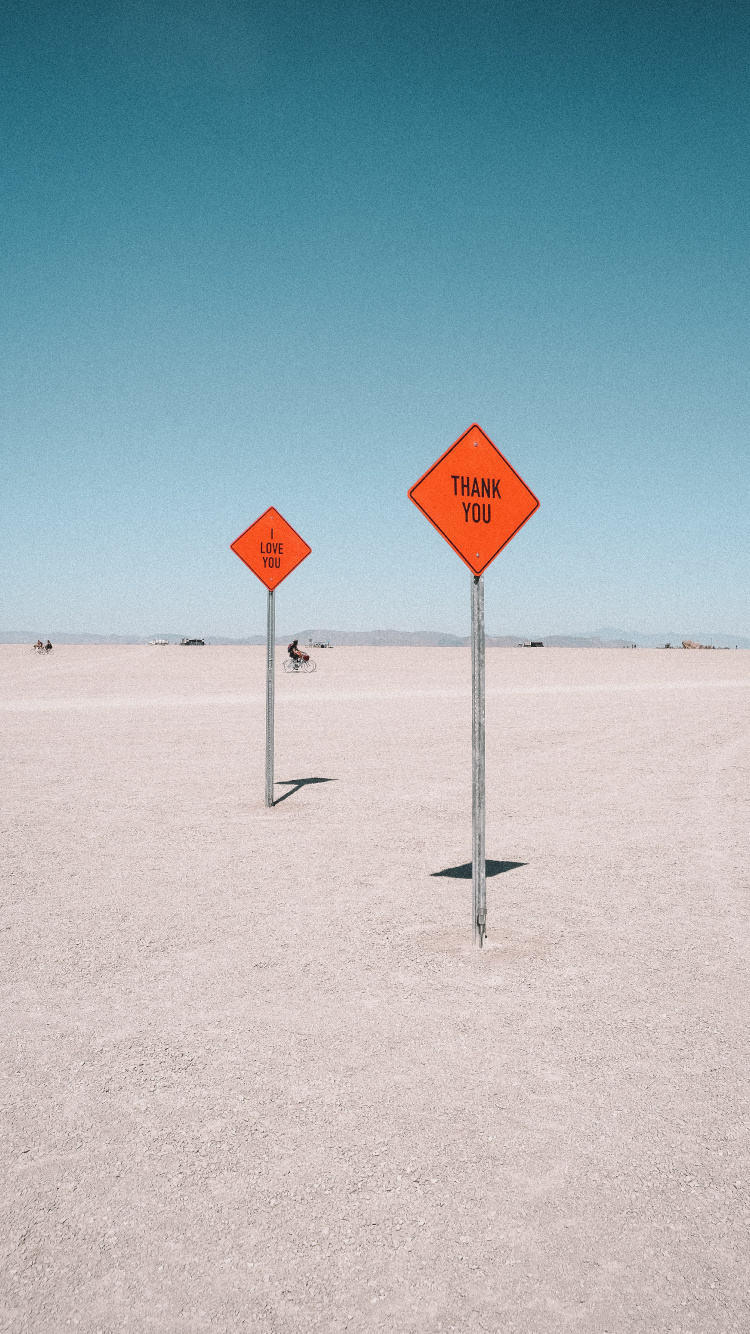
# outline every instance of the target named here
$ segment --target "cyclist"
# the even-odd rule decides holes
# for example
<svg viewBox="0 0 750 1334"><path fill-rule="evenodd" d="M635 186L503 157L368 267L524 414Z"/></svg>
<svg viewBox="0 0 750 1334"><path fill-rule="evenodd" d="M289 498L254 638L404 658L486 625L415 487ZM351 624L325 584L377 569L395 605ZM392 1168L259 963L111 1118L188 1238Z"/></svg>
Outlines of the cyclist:
<svg viewBox="0 0 750 1334"><path fill-rule="evenodd" d="M309 661L309 656L301 651L298 646L298 640L295 638L288 646L288 654L293 661Z"/></svg>

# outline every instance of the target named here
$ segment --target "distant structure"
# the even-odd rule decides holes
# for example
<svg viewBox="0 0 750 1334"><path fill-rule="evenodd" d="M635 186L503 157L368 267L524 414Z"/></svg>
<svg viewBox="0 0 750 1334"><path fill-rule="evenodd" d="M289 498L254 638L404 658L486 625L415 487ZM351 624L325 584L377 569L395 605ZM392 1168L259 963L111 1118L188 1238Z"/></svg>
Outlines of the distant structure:
<svg viewBox="0 0 750 1334"><path fill-rule="evenodd" d="M169 645L169 641L165 639L155 639L150 641L149 642L149 646L165 646Z"/></svg>
<svg viewBox="0 0 750 1334"><path fill-rule="evenodd" d="M682 645L683 649L711 650L715 647L712 645L706 645L696 642L688 640L683 640Z"/></svg>
<svg viewBox="0 0 750 1334"><path fill-rule="evenodd" d="M521 647L544 647L543 641L524 641L517 646Z"/></svg>
<svg viewBox="0 0 750 1334"><path fill-rule="evenodd" d="M324 641L314 641L313 639L309 639L307 644L311 647L323 649L329 648L331 647L330 640Z"/></svg>
<svg viewBox="0 0 750 1334"><path fill-rule="evenodd" d="M204 646L205 643L204 639L198 638L182 638L179 643L183 646Z"/></svg>

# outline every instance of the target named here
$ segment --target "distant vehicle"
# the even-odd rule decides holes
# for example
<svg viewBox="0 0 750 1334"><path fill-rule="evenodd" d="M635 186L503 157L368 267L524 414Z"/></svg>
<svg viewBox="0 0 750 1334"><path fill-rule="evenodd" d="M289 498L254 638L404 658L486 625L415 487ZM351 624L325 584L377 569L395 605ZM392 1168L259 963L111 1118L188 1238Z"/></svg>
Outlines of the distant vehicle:
<svg viewBox="0 0 750 1334"><path fill-rule="evenodd" d="M205 643L204 639L198 638L182 638L180 642L181 646L204 646Z"/></svg>
<svg viewBox="0 0 750 1334"><path fill-rule="evenodd" d="M310 647L325 649L331 647L330 641L317 641L309 640L308 643Z"/></svg>
<svg viewBox="0 0 750 1334"><path fill-rule="evenodd" d="M518 646L520 647L543 647L543 641L525 641Z"/></svg>
<svg viewBox="0 0 750 1334"><path fill-rule="evenodd" d="M149 641L149 646L164 646L169 645L169 641L165 639L156 639Z"/></svg>

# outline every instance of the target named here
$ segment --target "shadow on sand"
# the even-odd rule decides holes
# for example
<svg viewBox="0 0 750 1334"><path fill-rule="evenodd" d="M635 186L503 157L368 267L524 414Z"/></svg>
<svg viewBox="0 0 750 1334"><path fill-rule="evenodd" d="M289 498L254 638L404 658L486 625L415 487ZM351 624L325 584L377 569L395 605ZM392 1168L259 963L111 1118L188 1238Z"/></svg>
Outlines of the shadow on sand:
<svg viewBox="0 0 750 1334"><path fill-rule="evenodd" d="M485 863L487 877L495 876L514 869L527 865L526 863L511 861L500 861L487 859ZM470 880L472 876L472 864L470 862L461 865L444 869L430 874L434 877L458 878Z"/></svg>
<svg viewBox="0 0 750 1334"><path fill-rule="evenodd" d="M305 786L315 784L325 783L338 780L321 777L310 777L293 780L277 780L276 785L288 786L289 790L284 794L274 801L274 805L278 805L289 797L295 794Z"/></svg>

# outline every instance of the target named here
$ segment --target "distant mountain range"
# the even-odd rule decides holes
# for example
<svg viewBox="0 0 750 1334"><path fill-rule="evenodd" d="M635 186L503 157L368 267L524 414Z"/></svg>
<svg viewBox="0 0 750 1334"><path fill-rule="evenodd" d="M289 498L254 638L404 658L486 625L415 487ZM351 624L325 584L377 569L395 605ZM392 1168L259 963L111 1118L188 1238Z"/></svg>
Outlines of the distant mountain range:
<svg viewBox="0 0 750 1334"><path fill-rule="evenodd" d="M634 646L648 648L662 647L667 643L678 648L684 639L721 648L750 648L750 639L739 635L702 631L673 631L662 634L648 634L605 627L585 635L557 635L525 634L496 636L486 635L487 647L514 647L528 641L541 642L548 647L604 648ZM470 636L457 636L446 632L389 630L357 632L313 629L277 636L276 643L285 645L296 636L302 645L313 641L330 642L331 646L396 647L467 647L470 643ZM156 632L148 636L50 632L49 637L53 644L143 645L154 639L162 639L177 645L183 636L174 632ZM261 645L265 643L265 635L236 639L215 635L204 635L206 642L215 645ZM0 643L34 643L40 636L40 631L0 631ZM45 640L48 636L46 630L41 635Z"/></svg>

